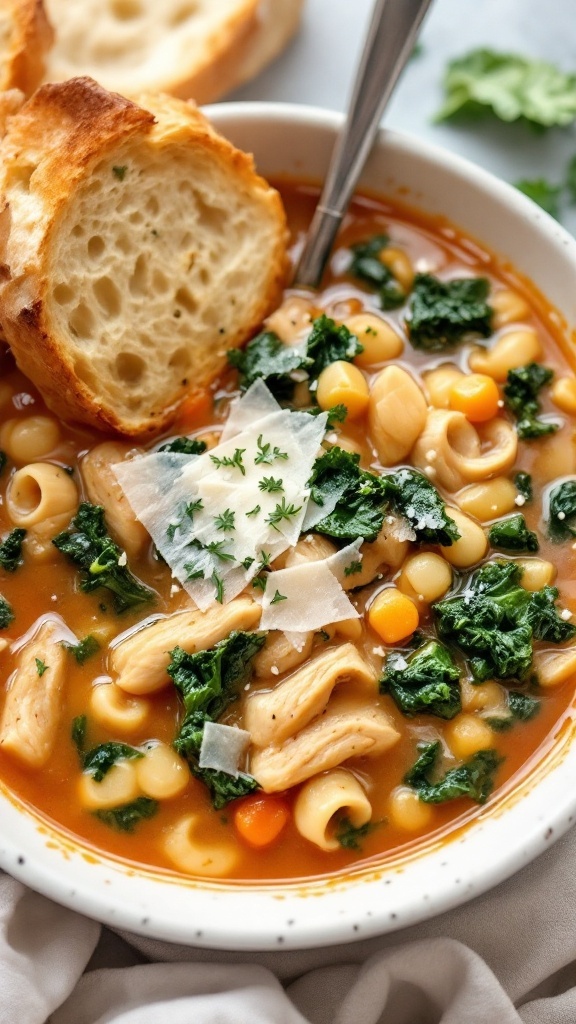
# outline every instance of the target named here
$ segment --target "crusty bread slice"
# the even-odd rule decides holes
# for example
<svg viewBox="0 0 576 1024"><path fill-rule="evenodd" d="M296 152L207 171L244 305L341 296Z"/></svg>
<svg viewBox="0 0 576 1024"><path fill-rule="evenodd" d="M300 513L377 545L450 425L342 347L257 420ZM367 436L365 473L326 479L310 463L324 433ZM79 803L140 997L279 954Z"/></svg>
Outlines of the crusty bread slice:
<svg viewBox="0 0 576 1024"><path fill-rule="evenodd" d="M45 58L53 40L53 32L48 22L42 0L0 0L0 91L19 89L26 95L30 95L41 82L45 72Z"/></svg>
<svg viewBox="0 0 576 1024"><path fill-rule="evenodd" d="M162 91L201 103L213 101L254 75L279 53L297 29L304 0L107 0L45 0L49 16L56 29L56 42L48 61L47 81L58 81L78 75L90 75L107 88L135 98L144 91Z"/></svg>
<svg viewBox="0 0 576 1024"><path fill-rule="evenodd" d="M144 96L141 106L106 91L89 79L44 86L11 118L0 151L0 190L5 204L0 216L0 264L4 264L4 280L0 289L0 321L17 362L58 415L137 438L153 434L170 422L181 399L191 387L207 385L224 366L226 350L247 340L279 299L287 268L285 216L279 194L255 173L252 159L219 136L191 103L164 96Z"/></svg>

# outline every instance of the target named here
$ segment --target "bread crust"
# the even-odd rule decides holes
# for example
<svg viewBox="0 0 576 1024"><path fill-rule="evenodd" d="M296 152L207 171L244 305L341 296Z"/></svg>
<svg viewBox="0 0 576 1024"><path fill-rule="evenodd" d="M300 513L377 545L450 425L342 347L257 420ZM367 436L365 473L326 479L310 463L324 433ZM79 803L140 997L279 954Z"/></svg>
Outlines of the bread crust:
<svg viewBox="0 0 576 1024"><path fill-rule="evenodd" d="M127 71L110 56L104 61L87 58L83 66L77 63L64 19L68 15L67 0L53 0L49 7L57 33L56 44L48 59L47 80L60 81L74 74L90 74L107 88L134 97L144 91L159 91L183 98L192 98L199 104L213 102L253 77L285 47L299 26L304 0L237 0L236 8L224 14L219 24L206 32L202 47L187 59L182 53L176 61L154 61L154 70L146 70L136 64Z"/></svg>
<svg viewBox="0 0 576 1024"><path fill-rule="evenodd" d="M215 132L193 105L166 96L142 97L142 105L107 92L86 78L41 87L10 120L0 153L0 188L5 200L0 215L0 264L5 279L0 288L0 320L19 367L37 386L49 407L65 419L84 422L106 431L112 430L133 438L147 438L168 426L190 387L205 386L223 369L226 349L243 344L279 300L287 269L285 216L279 195L256 175L251 157L239 151ZM221 167L234 186L258 197L272 225L265 280L245 310L243 319L223 339L216 334L208 344L196 345L193 335L188 342L194 348L193 371L168 394L146 396L147 407L131 416L120 400L112 402L106 390L107 382L83 362L73 338L61 327L52 297L54 284L58 277L62 232L81 190L89 183L96 167L131 145L145 146L145 152L165 160L169 180L171 156L191 151ZM190 173L193 177L195 157L191 158Z"/></svg>
<svg viewBox="0 0 576 1024"><path fill-rule="evenodd" d="M3 0L0 4L0 20L2 43L0 50L0 91L18 89L28 96L39 86L45 74L46 56L52 45L54 37L53 30L48 20L42 0Z"/></svg>

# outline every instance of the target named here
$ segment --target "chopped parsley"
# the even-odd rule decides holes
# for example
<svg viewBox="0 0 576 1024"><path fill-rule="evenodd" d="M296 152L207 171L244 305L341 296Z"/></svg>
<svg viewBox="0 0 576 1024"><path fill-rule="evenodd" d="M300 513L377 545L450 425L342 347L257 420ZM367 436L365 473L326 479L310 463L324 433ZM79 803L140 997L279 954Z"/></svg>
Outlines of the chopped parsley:
<svg viewBox="0 0 576 1024"><path fill-rule="evenodd" d="M426 803L441 803L462 797L468 797L480 804L485 803L493 788L495 772L503 759L492 749L478 751L467 762L449 769L444 775L432 782L431 778L441 753L442 746L440 741L419 746L419 757L404 778L404 782L416 791L420 800Z"/></svg>
<svg viewBox="0 0 576 1024"><path fill-rule="evenodd" d="M516 426L518 437L524 440L536 439L553 433L558 430L558 424L541 420L538 415L540 411L540 406L538 395L542 388L550 383L553 377L553 371L535 362L522 367L510 370L507 377L507 382L503 390L506 405L514 415L517 421Z"/></svg>
<svg viewBox="0 0 576 1024"><path fill-rule="evenodd" d="M278 524L284 521L289 521L300 512L302 506L296 506L292 503L286 503L284 496L266 518L265 522L269 524L274 529L278 530Z"/></svg>
<svg viewBox="0 0 576 1024"><path fill-rule="evenodd" d="M286 596L281 594L277 589L274 595L270 602L271 605L273 605L281 602L287 600Z"/></svg>
<svg viewBox="0 0 576 1024"><path fill-rule="evenodd" d="M228 456L218 457L214 455L210 455L210 458L217 468L227 467L228 468L238 468L243 476L246 476L246 471L242 457L246 450L244 449L236 448L234 452L233 456Z"/></svg>
<svg viewBox="0 0 576 1024"><path fill-rule="evenodd" d="M35 657L35 661L38 677L42 677L45 672L48 671L49 666L44 663L41 659Z"/></svg>
<svg viewBox="0 0 576 1024"><path fill-rule="evenodd" d="M158 452L169 452L190 455L198 455L203 454L206 450L207 446L205 442L196 439L192 439L186 436L180 436L158 447Z"/></svg>
<svg viewBox="0 0 576 1024"><path fill-rule="evenodd" d="M245 513L246 517L252 517L258 515L261 510L261 506L257 504L254 508L249 511Z"/></svg>
<svg viewBox="0 0 576 1024"><path fill-rule="evenodd" d="M492 547L508 551L536 553L539 549L539 542L536 533L528 529L523 515L519 513L493 524L488 532L489 540Z"/></svg>
<svg viewBox="0 0 576 1024"><path fill-rule="evenodd" d="M226 509L221 514L214 516L214 522L217 530L225 532L235 530L235 512L230 509Z"/></svg>
<svg viewBox="0 0 576 1024"><path fill-rule="evenodd" d="M282 478L264 477L258 482L259 490L270 493L278 493L284 491L284 484Z"/></svg>
<svg viewBox="0 0 576 1024"><path fill-rule="evenodd" d="M460 118L477 119L486 115L492 115L505 122L521 121L541 130L555 125L564 126L571 124L576 117L576 76L564 72L548 63L511 53L502 53L480 48L448 63L444 81L446 100L436 117L438 121Z"/></svg>
<svg viewBox="0 0 576 1024"><path fill-rule="evenodd" d="M377 292L382 309L387 310L394 309L402 305L406 299L406 295L390 269L382 259L381 255L388 245L390 240L386 234L379 234L368 240L359 242L351 246L352 257L349 268L349 273L369 286L373 291Z"/></svg>
<svg viewBox="0 0 576 1024"><path fill-rule="evenodd" d="M281 450L276 446L272 447L271 443L263 441L263 434L258 436L257 445L257 454L254 460L254 464L263 464L270 465L277 460L288 460L288 453Z"/></svg>
<svg viewBox="0 0 576 1024"><path fill-rule="evenodd" d="M114 607L117 612L152 601L155 593L138 580L120 560L123 553L107 533L104 516L104 508L87 502L82 502L71 524L72 529L59 534L52 542L58 549L81 569L80 589L89 594L99 588L104 587L112 593Z"/></svg>
<svg viewBox="0 0 576 1024"><path fill-rule="evenodd" d="M421 713L430 714L445 719L451 719L461 711L461 705L458 668L448 648L431 639L407 658L399 653L389 654L380 683L381 692L390 694L401 711L409 717Z"/></svg>
<svg viewBox="0 0 576 1024"><path fill-rule="evenodd" d="M429 274L416 274L410 301L410 312L407 322L409 337L414 348L430 351L441 351L455 346L474 337L487 337L491 334L492 308L487 302L490 286L486 278L476 277L456 278L444 282Z"/></svg>
<svg viewBox="0 0 576 1024"><path fill-rule="evenodd" d="M18 567L22 564L22 543L27 531L21 528L14 528L0 543L0 567L8 572L15 572Z"/></svg>
<svg viewBox="0 0 576 1024"><path fill-rule="evenodd" d="M349 565L344 568L344 576L348 577L362 572L362 561L353 560Z"/></svg>

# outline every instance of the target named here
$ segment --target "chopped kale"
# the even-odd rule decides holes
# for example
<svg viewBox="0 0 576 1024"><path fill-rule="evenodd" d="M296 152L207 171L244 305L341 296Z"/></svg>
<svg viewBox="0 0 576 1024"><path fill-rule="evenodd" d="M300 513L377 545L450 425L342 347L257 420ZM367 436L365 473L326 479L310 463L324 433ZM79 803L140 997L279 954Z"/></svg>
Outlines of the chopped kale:
<svg viewBox="0 0 576 1024"><path fill-rule="evenodd" d="M314 530L340 540L352 541L361 537L368 541L375 540L383 524L388 491L384 479L359 468L360 456L335 446L315 461L312 475L308 483L311 489L311 499L321 506L329 505L333 510L314 526Z"/></svg>
<svg viewBox="0 0 576 1024"><path fill-rule="evenodd" d="M88 635L76 644L63 643L62 646L72 653L78 664L82 665L101 648L97 639L93 635Z"/></svg>
<svg viewBox="0 0 576 1024"><path fill-rule="evenodd" d="M45 662L38 658L35 658L35 662L38 676L41 677L49 670L49 666Z"/></svg>
<svg viewBox="0 0 576 1024"><path fill-rule="evenodd" d="M140 822L151 818L157 813L159 806L157 801L149 797L141 796L132 802L114 808L97 810L93 812L98 819L108 826L118 831L132 833Z"/></svg>
<svg viewBox="0 0 576 1024"><path fill-rule="evenodd" d="M221 772L199 767L198 762L204 727L206 721L216 721L230 703L236 699L241 689L250 677L252 660L265 643L266 635L236 631L211 649L189 654L178 646L170 652L171 661L167 670L183 700L185 715L173 744L178 753L188 761L191 771L209 787L215 807L220 808L229 801L254 790L257 784L249 776L241 775L236 779Z"/></svg>
<svg viewBox="0 0 576 1024"><path fill-rule="evenodd" d="M494 731L504 731L512 727L515 722L526 722L535 716L539 711L542 703L534 697L521 691L511 690L508 695L508 715L504 716L491 716L486 718L487 722Z"/></svg>
<svg viewBox="0 0 576 1024"><path fill-rule="evenodd" d="M390 269L379 256L389 243L389 236L381 234L366 241L358 242L351 246L352 258L349 268L349 273L366 284L374 291L378 293L381 306L384 310L394 309L402 305L406 299L406 295Z"/></svg>
<svg viewBox="0 0 576 1024"><path fill-rule="evenodd" d="M486 302L490 287L487 279L476 277L454 279L444 282L429 274L416 274L410 304L410 316L407 321L410 340L415 348L430 351L440 351L454 346L475 336L488 337L491 333L492 307Z"/></svg>
<svg viewBox="0 0 576 1024"><path fill-rule="evenodd" d="M513 53L501 53L480 47L450 62L447 67L444 82L446 100L435 119L441 121L457 117L475 120L486 115L492 115L505 122L523 122L541 130L556 125L569 125L576 119L576 76L568 74L548 63Z"/></svg>
<svg viewBox="0 0 576 1024"><path fill-rule="evenodd" d="M87 752L84 757L83 770L93 776L94 782L101 782L109 771L118 761L126 759L138 759L144 756L141 751L122 742L111 741L101 744Z"/></svg>
<svg viewBox="0 0 576 1024"><path fill-rule="evenodd" d="M513 413L517 420L516 426L518 437L524 440L536 439L554 433L558 428L558 424L539 419L540 405L538 398L539 391L552 380L553 371L535 362L522 367L510 370L507 377L507 382L503 389L506 405Z"/></svg>
<svg viewBox="0 0 576 1024"><path fill-rule="evenodd" d="M522 179L515 182L514 184L516 188L556 219L559 219L559 201L562 190L562 185L554 185L543 178L535 179Z"/></svg>
<svg viewBox="0 0 576 1024"><path fill-rule="evenodd" d="M354 826L348 817L342 817L339 821L334 836L342 848L350 850L361 850L361 841L382 823L369 821L359 826Z"/></svg>
<svg viewBox="0 0 576 1024"><path fill-rule="evenodd" d="M430 780L443 746L439 740L419 747L420 756L404 778L405 783L415 789L420 799L426 803L440 803L463 797L468 797L480 804L484 804L494 787L494 775L502 760L495 750L490 749L477 751L470 760L458 766L451 768L441 777L435 781Z"/></svg>
<svg viewBox="0 0 576 1024"><path fill-rule="evenodd" d="M575 628L559 616L555 604L559 592L549 586L533 594L519 586L523 568L514 561L496 561L487 563L473 573L464 591L432 605L439 636L458 647L466 656L474 679L478 682L493 678L506 679L524 679L531 668L533 655L532 641L542 639L555 644L574 636Z"/></svg>
<svg viewBox="0 0 576 1024"><path fill-rule="evenodd" d="M307 340L307 357L310 361L308 373L312 379L316 379L325 368L336 361L350 361L357 355L363 352L363 348L355 335L351 333L344 324L338 325L330 318L323 314L313 322L312 330Z"/></svg>
<svg viewBox="0 0 576 1024"><path fill-rule="evenodd" d="M285 345L273 332L263 332L250 341L243 350L233 349L228 352L228 362L238 369L240 386L245 391L256 379L263 379L270 390L278 399L290 399L297 380L316 379L325 367L337 360L351 360L363 350L357 338L343 325L338 326L335 321L323 314L313 322L312 329L305 344L296 346Z"/></svg>
<svg viewBox="0 0 576 1024"><path fill-rule="evenodd" d="M71 739L78 753L82 767L84 765L85 747L86 743L87 721L86 715L80 715L73 718L71 729Z"/></svg>
<svg viewBox="0 0 576 1024"><path fill-rule="evenodd" d="M12 607L8 601L0 594L0 629L4 629L8 627L14 619L15 617Z"/></svg>
<svg viewBox="0 0 576 1024"><path fill-rule="evenodd" d="M295 382L293 374L307 368L309 364L306 356L302 351L301 346L287 346L273 332L267 331L259 334L248 343L244 349L231 349L227 354L229 364L239 370L239 382L242 390L246 390L258 379L263 379L271 392L279 399L287 399L291 397Z"/></svg>
<svg viewBox="0 0 576 1024"><path fill-rule="evenodd" d="M492 525L489 531L489 540L492 547L508 551L527 552L535 553L540 549L537 534L527 528L524 516L519 513L508 517Z"/></svg>
<svg viewBox="0 0 576 1024"><path fill-rule="evenodd" d="M521 471L515 474L513 482L520 495L528 502L533 501L533 491L532 478L530 474L523 471Z"/></svg>
<svg viewBox="0 0 576 1024"><path fill-rule="evenodd" d="M63 532L53 539L52 543L82 570L81 587L83 591L89 593L103 586L112 592L115 611L121 612L130 607L141 605L154 599L154 593L131 574L127 566L119 563L123 553L107 533L104 517L104 508L87 502L82 502L71 524L73 530Z"/></svg>
<svg viewBox="0 0 576 1024"><path fill-rule="evenodd" d="M6 571L10 572L14 572L22 562L22 542L27 532L25 529L15 528L0 543L0 567Z"/></svg>
<svg viewBox="0 0 576 1024"><path fill-rule="evenodd" d="M447 515L445 504L437 490L424 475L412 469L404 468L384 478L390 491L393 508L408 521L416 535L416 539L421 542L449 546L460 538L460 534L453 520Z"/></svg>
<svg viewBox="0 0 576 1024"><path fill-rule="evenodd" d="M409 717L419 713L431 714L444 719L450 719L460 712L461 708L459 681L459 671L449 650L437 642L432 640L412 653L407 659L398 653L391 654L387 659L384 672L380 680L380 691L391 695L400 710Z"/></svg>
<svg viewBox="0 0 576 1024"><path fill-rule="evenodd" d="M168 452L179 453L189 455L199 455L205 452L207 447L206 442L195 439L192 439L186 436L180 436L162 445L158 449L159 452Z"/></svg>
<svg viewBox="0 0 576 1024"><path fill-rule="evenodd" d="M552 489L550 495L548 528L551 539L557 542L564 541L576 537L576 480L568 480Z"/></svg>

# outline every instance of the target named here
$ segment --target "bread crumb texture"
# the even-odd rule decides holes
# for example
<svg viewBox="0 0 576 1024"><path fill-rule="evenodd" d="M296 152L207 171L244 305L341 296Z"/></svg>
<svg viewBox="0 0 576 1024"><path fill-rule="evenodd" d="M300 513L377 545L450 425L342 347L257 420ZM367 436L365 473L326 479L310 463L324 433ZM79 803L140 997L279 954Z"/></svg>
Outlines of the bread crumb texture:
<svg viewBox="0 0 576 1024"><path fill-rule="evenodd" d="M0 215L0 256L5 279L0 289L0 319L19 366L39 388L48 405L62 417L141 438L155 433L169 423L188 388L208 385L226 364L226 351L245 342L279 300L287 269L285 215L278 193L256 174L252 160L218 135L192 104L165 96L143 96L140 105L107 92L89 79L44 86L11 118L1 148L0 190L4 195L4 208Z"/></svg>
<svg viewBox="0 0 576 1024"><path fill-rule="evenodd" d="M47 81L58 81L79 75L90 75L106 87L132 97L143 91L164 91L184 98L192 97L199 103L210 102L252 77L281 51L298 27L304 0L142 0L45 0L49 17L56 30L56 42L49 59Z"/></svg>
<svg viewBox="0 0 576 1024"><path fill-rule="evenodd" d="M0 0L0 91L18 89L28 96L40 83L44 75L46 55L53 42L53 31L49 23L41 0Z"/></svg>

